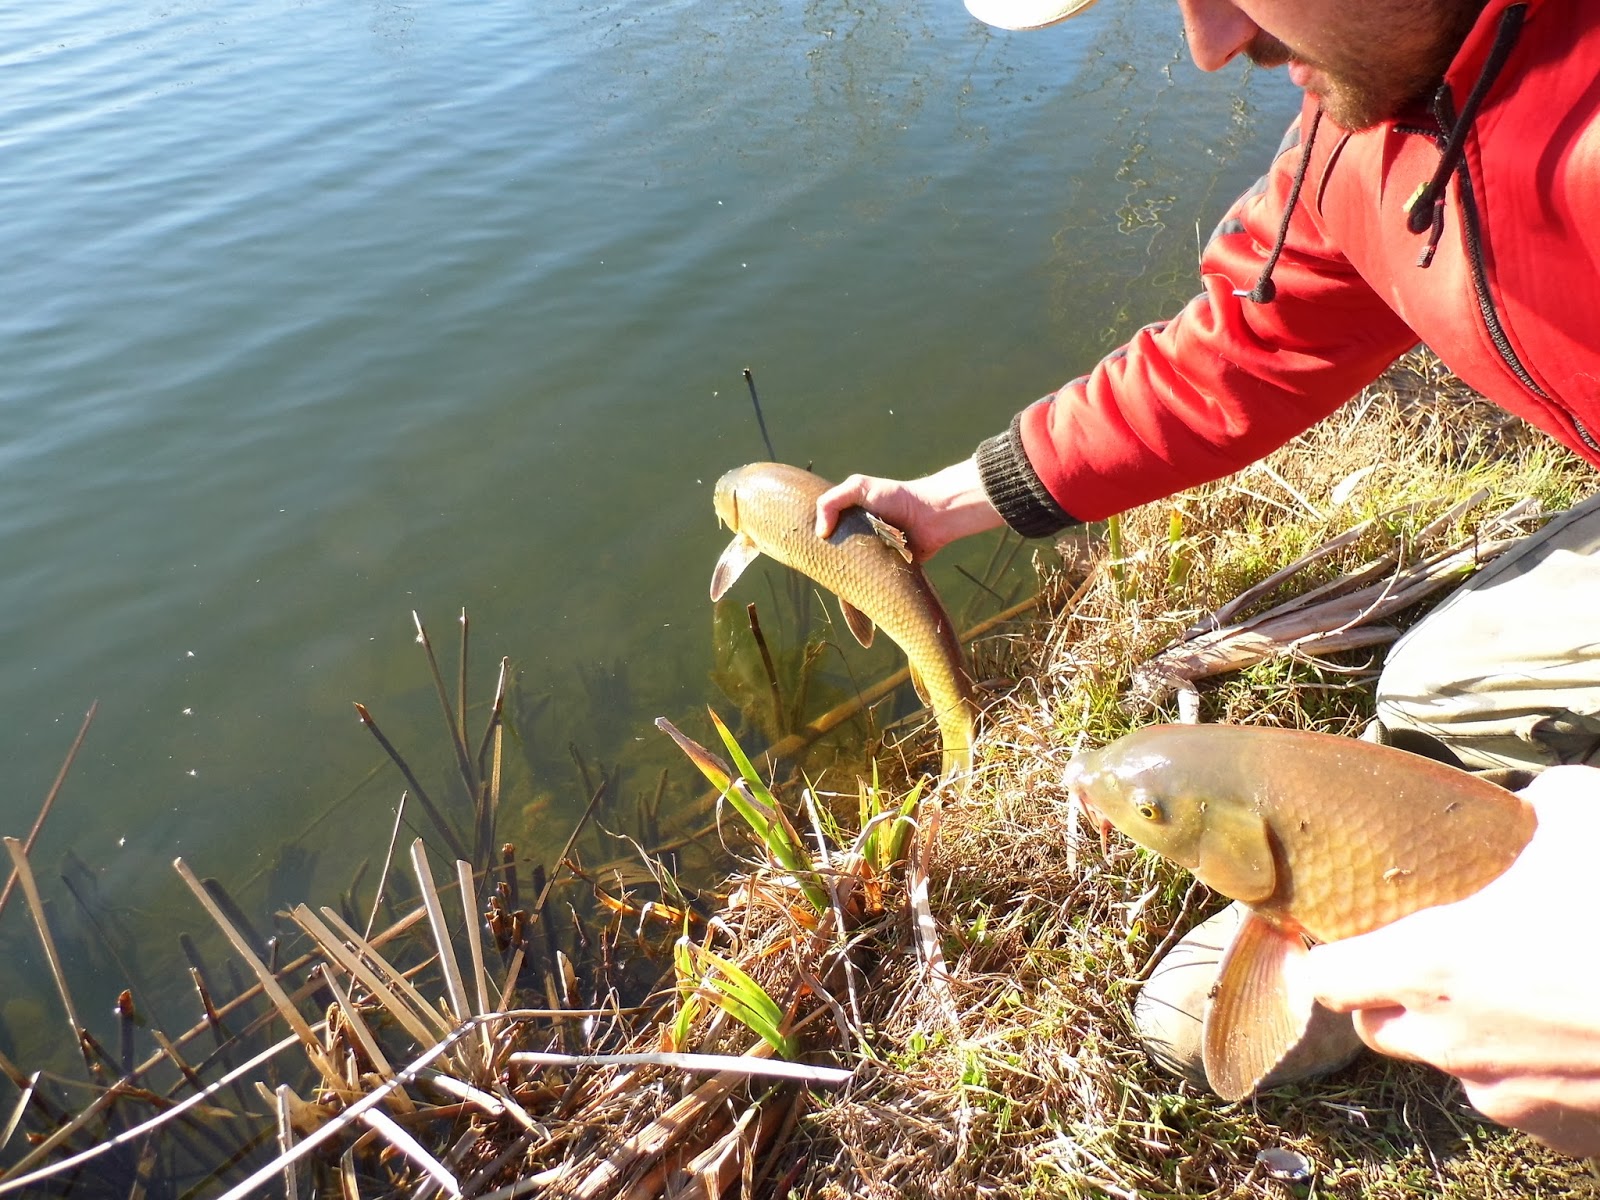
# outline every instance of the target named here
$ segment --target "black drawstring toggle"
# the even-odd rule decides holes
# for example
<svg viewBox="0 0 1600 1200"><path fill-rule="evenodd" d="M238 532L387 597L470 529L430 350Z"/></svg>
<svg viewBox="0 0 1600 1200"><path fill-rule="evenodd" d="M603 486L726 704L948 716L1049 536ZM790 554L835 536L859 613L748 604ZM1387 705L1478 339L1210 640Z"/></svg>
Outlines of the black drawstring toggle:
<svg viewBox="0 0 1600 1200"><path fill-rule="evenodd" d="M1418 257L1417 266L1426 267L1431 261L1443 230L1444 215L1443 206L1448 181L1463 162L1468 132L1480 106L1505 63L1520 31L1527 5L1513 4L1502 14L1490 52L1478 77L1440 147L1441 157L1433 175L1412 200L1407 216L1407 228L1414 234L1429 232L1429 240ZM1450 101L1450 87L1446 83L1437 92L1434 106L1442 128L1447 118Z"/></svg>
<svg viewBox="0 0 1600 1200"><path fill-rule="evenodd" d="M1271 303L1275 299L1276 291L1276 286L1268 273L1264 273L1251 290L1235 289L1232 294L1236 297L1250 300L1254 303L1261 304Z"/></svg>

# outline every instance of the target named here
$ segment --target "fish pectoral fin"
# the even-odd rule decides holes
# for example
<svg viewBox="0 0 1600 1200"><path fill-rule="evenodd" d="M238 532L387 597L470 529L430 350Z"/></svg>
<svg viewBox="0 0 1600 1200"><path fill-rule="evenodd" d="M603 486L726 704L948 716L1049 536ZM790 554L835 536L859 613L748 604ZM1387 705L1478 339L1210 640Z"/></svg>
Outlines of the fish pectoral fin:
<svg viewBox="0 0 1600 1200"><path fill-rule="evenodd" d="M1301 969L1307 952L1301 934L1282 929L1251 910L1222 959L1218 980L1204 1018L1203 1059L1208 1083L1221 1098L1232 1101L1248 1096L1303 1038L1313 1014L1314 997Z"/></svg>
<svg viewBox="0 0 1600 1200"><path fill-rule="evenodd" d="M920 673L914 665L908 665L910 680L917 695L925 706L932 707L932 703L928 689Z"/></svg>
<svg viewBox="0 0 1600 1200"><path fill-rule="evenodd" d="M908 563L913 561L913 555L904 532L868 511L865 516L873 532L900 555Z"/></svg>
<svg viewBox="0 0 1600 1200"><path fill-rule="evenodd" d="M1203 883L1231 898L1249 903L1257 903L1272 895L1277 885L1277 866L1266 820L1260 813L1242 805L1211 804L1205 814L1205 830L1199 841L1198 860L1190 869Z"/></svg>
<svg viewBox="0 0 1600 1200"><path fill-rule="evenodd" d="M874 621L841 597L839 601L841 612L846 624L859 644L865 648L871 646L875 633Z"/></svg>
<svg viewBox="0 0 1600 1200"><path fill-rule="evenodd" d="M760 551L754 540L744 533L736 535L720 556L714 569L710 587L710 596L713 601L720 600L753 560L760 556Z"/></svg>

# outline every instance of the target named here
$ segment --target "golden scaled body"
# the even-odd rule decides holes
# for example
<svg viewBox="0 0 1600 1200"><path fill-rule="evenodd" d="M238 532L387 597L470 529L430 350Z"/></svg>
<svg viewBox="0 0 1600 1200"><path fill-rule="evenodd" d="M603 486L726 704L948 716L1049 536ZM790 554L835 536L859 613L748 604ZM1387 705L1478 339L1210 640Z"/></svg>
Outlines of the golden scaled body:
<svg viewBox="0 0 1600 1200"><path fill-rule="evenodd" d="M864 646L878 627L906 653L917 690L932 711L940 731L946 775L963 770L970 761L974 707L972 685L954 627L920 566L911 559L898 532L857 507L846 510L827 540L815 535L815 501L831 484L808 471L781 463L754 463L728 472L716 484L714 502L718 516L736 535L716 566L711 587L712 599L719 599L753 558L763 554L799 571L838 597L846 624Z"/></svg>
<svg viewBox="0 0 1600 1200"><path fill-rule="evenodd" d="M1226 1098L1245 1096L1293 1045L1309 1020L1312 999L1295 986L1293 960L1304 951L1303 936L1326 942L1370 931L1417 910L1466 898L1503 872L1531 838L1536 822L1532 809L1517 796L1459 770L1405 752L1351 739L1300 731L1213 725L1148 727L1073 760L1065 782L1096 819L1192 871L1203 883L1251 907L1238 937L1223 959L1216 993L1206 1017L1206 1070L1213 1087Z"/></svg>

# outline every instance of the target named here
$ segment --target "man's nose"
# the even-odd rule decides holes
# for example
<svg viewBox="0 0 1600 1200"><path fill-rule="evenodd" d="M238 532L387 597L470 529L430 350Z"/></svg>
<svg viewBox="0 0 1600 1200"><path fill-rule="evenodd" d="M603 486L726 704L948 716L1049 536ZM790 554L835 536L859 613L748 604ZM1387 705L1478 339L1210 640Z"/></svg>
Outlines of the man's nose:
<svg viewBox="0 0 1600 1200"><path fill-rule="evenodd" d="M1259 27L1230 0L1178 0L1184 21L1186 37L1191 56L1197 67L1207 72L1218 70L1243 51L1259 31Z"/></svg>

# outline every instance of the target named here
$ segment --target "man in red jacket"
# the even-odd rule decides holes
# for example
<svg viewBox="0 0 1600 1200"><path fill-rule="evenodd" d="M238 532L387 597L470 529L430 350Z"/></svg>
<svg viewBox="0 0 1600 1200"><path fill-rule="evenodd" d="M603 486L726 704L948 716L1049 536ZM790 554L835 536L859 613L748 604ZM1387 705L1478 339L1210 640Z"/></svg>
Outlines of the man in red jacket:
<svg viewBox="0 0 1600 1200"><path fill-rule="evenodd" d="M1242 55L1265 67L1283 66L1306 94L1302 113L1264 179L1231 208L1202 255L1202 292L1171 320L1145 328L1090 372L1025 409L967 460L911 482L854 475L818 500L818 532L828 533L842 508L860 503L904 529L921 558L960 537L1006 524L1028 536L1045 536L1237 471L1331 413L1418 341L1427 343L1464 381L1600 466L1600 8L1579 0L1177 0L1197 66L1211 71ZM1356 1010L1355 1030L1373 1047L1455 1071L1480 1109L1575 1153L1600 1154L1600 958L1590 950L1532 958L1530 930L1552 930L1593 902L1577 895L1600 837L1600 769L1573 766L1534 781L1541 830L1503 886L1310 955L1319 996L1336 1010ZM1540 619L1569 638L1559 657L1577 671L1549 701L1568 743L1529 741L1523 766L1589 761L1570 736L1599 753L1600 622L1577 605L1588 631ZM1094 0L965 0L978 18L1008 29L1037 28L1072 16ZM1526 576L1571 602L1570 548L1545 546L1525 556ZM1565 534L1600 555L1600 510ZM1433 680L1391 706L1397 720L1426 705ZM1313 1053L1312 1071L1338 1062L1337 1048Z"/></svg>

